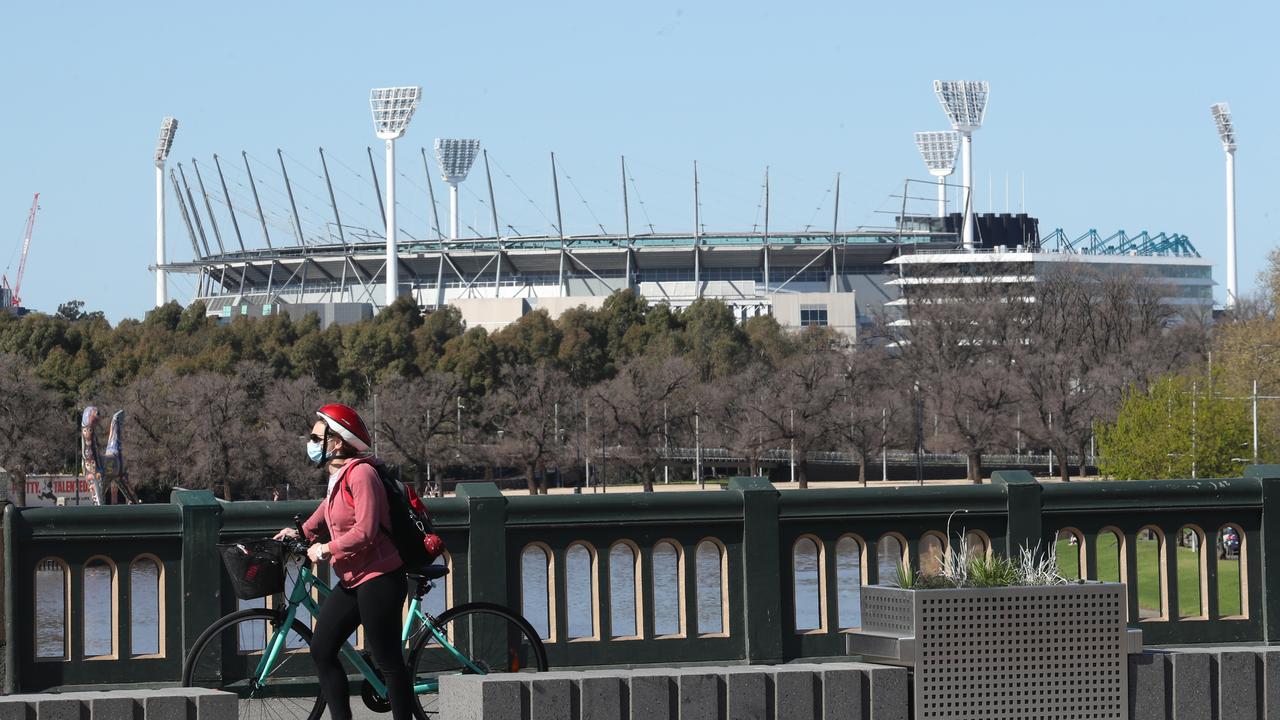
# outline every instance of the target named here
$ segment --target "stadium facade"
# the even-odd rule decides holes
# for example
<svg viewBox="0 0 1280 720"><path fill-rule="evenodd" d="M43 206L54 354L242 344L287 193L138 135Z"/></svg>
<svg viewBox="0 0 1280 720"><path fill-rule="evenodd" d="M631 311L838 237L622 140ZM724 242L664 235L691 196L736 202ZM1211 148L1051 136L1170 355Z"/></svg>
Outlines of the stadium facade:
<svg viewBox="0 0 1280 720"><path fill-rule="evenodd" d="M497 329L534 310L544 309L554 318L573 306L599 307L610 293L629 288L649 300L683 308L701 297L724 301L740 319L772 313L784 327L825 325L854 336L884 308L893 311L913 281L912 269L924 264L968 273L985 266L1030 282L1052 263L1071 261L1153 274L1170 282L1170 302L1209 311L1212 306L1212 268L1183 235L1114 234L1106 239L1093 232L1070 241L1060 229L1041 242L1037 220L1024 215L976 215L979 241L971 252L962 249L958 213L945 217L900 217L893 230L834 232L593 235L416 240L400 241L397 295L410 295L424 310L455 305L468 325ZM354 238L347 232L345 242L214 253L165 267L197 276L197 297L215 317L317 314L325 325L359 320L376 314L385 295L385 243L375 235Z"/></svg>

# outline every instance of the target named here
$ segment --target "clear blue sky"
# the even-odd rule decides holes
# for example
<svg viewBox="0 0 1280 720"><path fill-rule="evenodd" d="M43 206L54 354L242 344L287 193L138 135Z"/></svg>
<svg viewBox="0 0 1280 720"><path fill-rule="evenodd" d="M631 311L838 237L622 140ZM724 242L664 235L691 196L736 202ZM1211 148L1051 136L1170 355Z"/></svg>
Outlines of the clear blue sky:
<svg viewBox="0 0 1280 720"><path fill-rule="evenodd" d="M0 267L14 265L31 194L41 192L41 205L23 293L27 305L46 312L75 297L114 320L140 316L152 305L154 244L153 150L161 117L174 114L181 124L171 160L198 159L209 185L213 152L239 169L242 148L259 161L254 175L279 190L275 149L284 149L305 225L327 220L316 147L326 147L346 223L378 226L364 147L375 144L367 99L371 86L421 84L426 97L400 147L402 228L422 237L429 217L419 148L437 137L479 137L492 155L500 220L524 233L548 232L554 218L548 152L558 153L566 231L622 230L618 155L625 154L643 209L632 194L632 225L679 232L693 226L691 164L699 161L704 223L709 231L747 229L758 222L762 169L772 166L772 228L830 227L832 178L842 172L841 228L887 224L905 178L928 179L911 133L948 127L930 86L933 79L987 79L992 85L986 125L975 135L975 208L1005 210L1005 175L1015 213L1024 176L1027 211L1074 237L1091 229L1184 233L1215 265L1219 301L1224 295L1224 161L1208 108L1215 101L1230 101L1240 138L1237 167L1241 286L1247 292L1277 239L1274 167L1280 167L1275 3L974 3L931 3L652 2L117 3L30 2L7 6L0 50L3 156L0 178ZM489 231L481 171L464 188L464 220ZM169 214L170 257L190 259L190 243L176 213ZM190 280L174 279L174 295L185 302L194 290ZM288 201L268 192L264 200L279 219ZM272 238L286 238L285 221L278 219ZM250 243L260 244L260 230L244 229Z"/></svg>

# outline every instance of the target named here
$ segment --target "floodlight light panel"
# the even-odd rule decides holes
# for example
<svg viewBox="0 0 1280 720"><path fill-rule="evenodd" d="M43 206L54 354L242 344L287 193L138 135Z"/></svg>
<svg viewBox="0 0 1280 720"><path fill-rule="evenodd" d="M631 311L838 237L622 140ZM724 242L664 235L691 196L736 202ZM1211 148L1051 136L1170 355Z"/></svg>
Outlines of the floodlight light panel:
<svg viewBox="0 0 1280 720"><path fill-rule="evenodd" d="M918 148L931 174L944 176L949 175L954 171L955 162L960 143L959 134L954 131L928 131L915 133L915 137Z"/></svg>
<svg viewBox="0 0 1280 720"><path fill-rule="evenodd" d="M1236 135L1229 105L1225 102L1211 105L1211 112L1225 150L1232 151L1236 149Z"/></svg>
<svg viewBox="0 0 1280 720"><path fill-rule="evenodd" d="M480 147L480 141L476 139L459 139L437 138L434 144L435 151L442 177L446 182L457 183L465 180L474 162Z"/></svg>
<svg viewBox="0 0 1280 720"><path fill-rule="evenodd" d="M164 117L155 153L155 163L157 167L162 166L169 154L172 146L178 122L174 117Z"/></svg>
<svg viewBox="0 0 1280 720"><path fill-rule="evenodd" d="M395 139L402 136L419 102L421 95L421 86L403 86L401 87L377 88L371 90L370 101L376 135L383 139Z"/></svg>
<svg viewBox="0 0 1280 720"><path fill-rule="evenodd" d="M934 89L954 129L963 132L970 132L981 127L984 117L990 87L986 81L934 81Z"/></svg>

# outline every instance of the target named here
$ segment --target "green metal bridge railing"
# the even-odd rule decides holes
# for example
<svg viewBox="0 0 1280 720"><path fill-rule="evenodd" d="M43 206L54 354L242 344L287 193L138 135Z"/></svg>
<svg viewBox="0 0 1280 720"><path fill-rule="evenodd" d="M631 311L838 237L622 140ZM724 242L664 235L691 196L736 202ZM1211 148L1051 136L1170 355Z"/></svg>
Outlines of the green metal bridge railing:
<svg viewBox="0 0 1280 720"><path fill-rule="evenodd" d="M455 497L430 501L437 528L449 546L449 602L490 601L521 609L526 595L547 597L548 659L557 668L634 664L766 663L843 654L845 644L839 603L851 580L837 563L838 548L856 548L856 584L878 583L885 548L917 565L950 527L953 545L959 529L994 553L1009 554L1024 546L1049 546L1064 532L1079 538L1083 576L1096 579L1105 548L1095 540L1112 531L1122 579L1140 579L1140 537L1157 538L1159 563L1161 607L1142 613L1139 583L1129 582L1129 618L1150 644L1280 642L1280 588L1270 592L1280 576L1280 466L1254 466L1239 479L1041 484L1024 471L997 472L991 484L779 491L762 478L734 478L725 491L504 497L492 483L463 483ZM111 507L4 509L5 691L24 692L107 684L176 684L184 654L205 627L237 606L213 544L235 539L263 537L313 509L316 501L222 503L206 491L177 491L167 505ZM616 638L610 601L612 548L622 543L633 550L637 633ZM1200 614L1179 616L1176 537L1188 526L1200 532ZM158 625L158 647L134 648L135 599L131 591L136 564L156 563L159 592L149 613ZM697 548L708 541L720 549L722 621L700 628ZM591 632L570 638L569 555L585 547L590 555ZM677 548L679 631L657 634L654 596L672 594L655 572L654 549ZM1214 539L1225 526L1240 534L1238 601L1228 609L1219 597ZM818 622L797 630L796 551L802 546L817 551ZM110 607L85 607L86 568L93 566L98 584L110 569ZM547 553L547 587L534 587L522 573L524 554L532 548ZM111 618L108 630L88 625L87 618ZM86 654L89 633L100 647Z"/></svg>

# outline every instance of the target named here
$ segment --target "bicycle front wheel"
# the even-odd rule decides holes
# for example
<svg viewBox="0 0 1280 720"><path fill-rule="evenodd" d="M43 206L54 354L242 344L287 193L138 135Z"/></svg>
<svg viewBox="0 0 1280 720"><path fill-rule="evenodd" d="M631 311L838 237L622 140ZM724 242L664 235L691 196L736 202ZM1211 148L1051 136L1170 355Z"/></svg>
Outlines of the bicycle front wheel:
<svg viewBox="0 0 1280 720"><path fill-rule="evenodd" d="M438 713L438 683L440 676L454 674L481 674L526 671L546 671L548 666L544 647L537 633L523 617L500 605L476 602L448 609L436 620L436 628L452 647L443 646L429 630L420 635L410 655L410 667L417 690L416 697L423 714L430 719Z"/></svg>
<svg viewBox="0 0 1280 720"><path fill-rule="evenodd" d="M282 648L265 674L263 683L257 682L256 675L268 644L284 621L285 611L260 608L250 608L228 614L206 629L196 641L183 666L183 686L215 689L235 693L239 698L238 717L245 720L267 718L275 720L319 720L326 706L320 693L316 669L310 653L311 630L295 618Z"/></svg>

